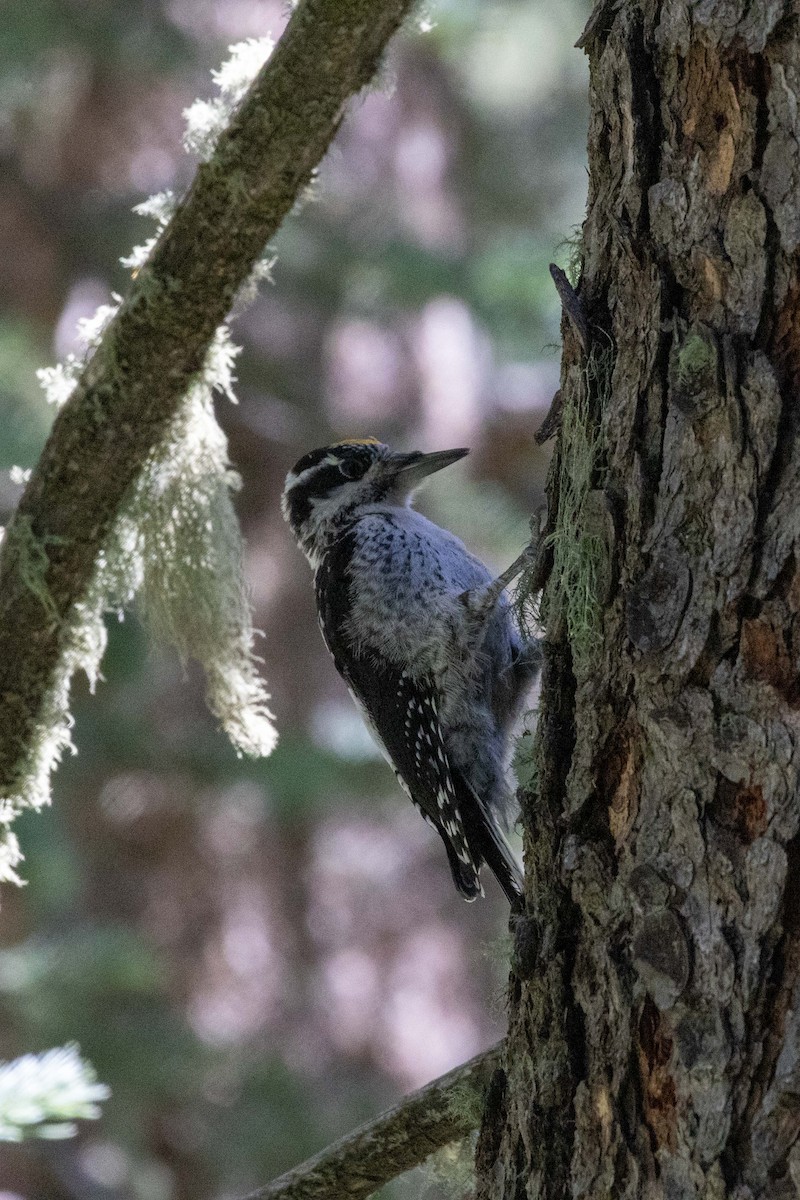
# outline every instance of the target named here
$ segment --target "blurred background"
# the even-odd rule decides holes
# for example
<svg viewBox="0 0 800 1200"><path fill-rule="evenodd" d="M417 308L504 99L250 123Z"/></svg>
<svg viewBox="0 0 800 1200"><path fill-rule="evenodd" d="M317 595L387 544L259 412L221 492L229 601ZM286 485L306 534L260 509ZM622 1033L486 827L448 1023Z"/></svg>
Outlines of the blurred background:
<svg viewBox="0 0 800 1200"><path fill-rule="evenodd" d="M466 907L454 892L441 844L407 802L372 746L319 638L309 570L281 520L278 501L285 473L305 450L348 435L373 435L407 450L472 445L471 458L432 480L419 505L497 568L506 565L528 538L528 516L541 498L547 462L533 438L557 386L559 310L546 265L570 257L563 244L583 218L587 66L573 46L588 16L588 0L440 0L396 40L378 86L354 106L320 173L315 198L289 219L275 241L274 281L236 324L240 405L220 401L219 413L244 484L237 501L247 543L247 569L281 741L273 758L255 763L238 759L205 710L200 675L148 641L134 617L111 622L104 683L93 698L77 683L75 741L80 752L56 776L53 808L18 821L28 887L5 889L0 916L0 1059L76 1040L113 1092L100 1122L86 1125L74 1142L0 1147L1 1199L175 1200L235 1197L269 1180L396 1099L491 1044L503 1033L507 906L490 880L485 902ZM5 0L0 41L0 522L20 495L8 468L33 464L52 418L33 372L76 349L76 322L127 284L118 259L153 232L130 208L157 190L186 188L195 165L180 147L185 107L213 91L209 75L232 42L282 31L288 13L280 0ZM440 1184L419 1171L386 1189L386 1196L440 1195Z"/></svg>

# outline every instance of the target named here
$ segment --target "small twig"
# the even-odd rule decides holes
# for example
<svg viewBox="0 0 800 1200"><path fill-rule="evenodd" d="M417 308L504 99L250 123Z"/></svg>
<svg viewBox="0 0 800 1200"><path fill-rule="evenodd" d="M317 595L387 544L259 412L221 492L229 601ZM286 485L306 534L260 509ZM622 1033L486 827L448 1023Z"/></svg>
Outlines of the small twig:
<svg viewBox="0 0 800 1200"><path fill-rule="evenodd" d="M552 562L552 548L549 537L551 532L549 508L543 504L534 513L530 520L531 540L529 553L530 563L521 576L519 587L527 597L533 597L542 591L550 574Z"/></svg>
<svg viewBox="0 0 800 1200"><path fill-rule="evenodd" d="M563 405L562 389L558 389L554 396L547 414L533 439L541 446L554 437L560 428Z"/></svg>
<svg viewBox="0 0 800 1200"><path fill-rule="evenodd" d="M594 49L597 41L605 42L615 15L620 7L619 0L598 0L581 35L575 43L575 47L589 51Z"/></svg>
<svg viewBox="0 0 800 1200"><path fill-rule="evenodd" d="M588 354L590 341L590 334L588 322L580 299L570 283L564 271L552 262L548 268L559 295L563 310L569 321L577 337L584 354Z"/></svg>
<svg viewBox="0 0 800 1200"><path fill-rule="evenodd" d="M302 1164L247 1196L244 1200L364 1200L390 1180L418 1165L438 1149L465 1136L477 1127L479 1109L469 1101L481 1097L493 1071L499 1064L501 1044L498 1044L403 1099L398 1105L359 1127Z"/></svg>

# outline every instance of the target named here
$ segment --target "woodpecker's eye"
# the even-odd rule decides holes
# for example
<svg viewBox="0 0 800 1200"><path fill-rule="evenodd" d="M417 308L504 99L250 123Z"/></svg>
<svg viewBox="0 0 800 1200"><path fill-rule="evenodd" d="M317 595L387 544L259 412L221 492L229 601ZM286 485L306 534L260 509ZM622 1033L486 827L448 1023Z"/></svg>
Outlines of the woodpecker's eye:
<svg viewBox="0 0 800 1200"><path fill-rule="evenodd" d="M362 478L368 469L369 463L365 460L361 458L356 458L343 461L339 466L339 470L344 477L349 480L357 480Z"/></svg>

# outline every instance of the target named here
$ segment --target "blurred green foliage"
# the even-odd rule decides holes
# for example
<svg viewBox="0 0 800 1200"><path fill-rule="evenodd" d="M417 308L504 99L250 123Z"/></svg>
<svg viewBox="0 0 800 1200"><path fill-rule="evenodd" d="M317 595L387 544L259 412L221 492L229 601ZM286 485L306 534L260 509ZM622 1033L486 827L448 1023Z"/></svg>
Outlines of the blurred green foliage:
<svg viewBox="0 0 800 1200"><path fill-rule="evenodd" d="M2 366L0 377L0 409L3 419L3 435L0 444L0 470L8 471L14 465L25 467L33 466L49 429L52 413L42 401L42 394L31 366L45 357L44 344L35 338L31 329L23 321L15 321L13 318L0 322L0 362Z"/></svg>

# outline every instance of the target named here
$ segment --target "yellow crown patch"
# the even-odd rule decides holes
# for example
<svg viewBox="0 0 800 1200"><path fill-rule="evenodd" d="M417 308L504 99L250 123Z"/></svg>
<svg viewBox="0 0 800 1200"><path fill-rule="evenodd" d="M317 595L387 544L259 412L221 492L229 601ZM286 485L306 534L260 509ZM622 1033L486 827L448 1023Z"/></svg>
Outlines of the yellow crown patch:
<svg viewBox="0 0 800 1200"><path fill-rule="evenodd" d="M348 438L332 444L333 446L356 445L380 445L379 440L373 437L367 437L363 438Z"/></svg>

